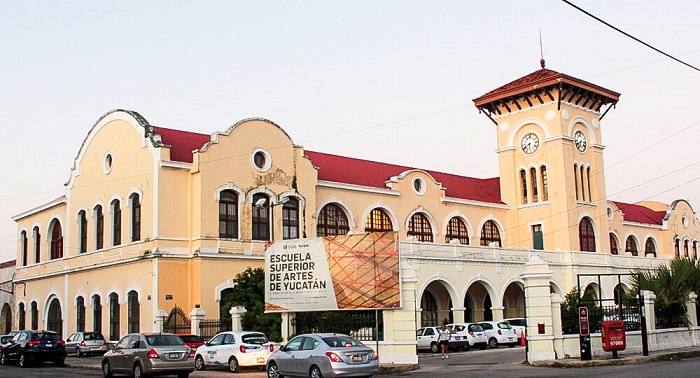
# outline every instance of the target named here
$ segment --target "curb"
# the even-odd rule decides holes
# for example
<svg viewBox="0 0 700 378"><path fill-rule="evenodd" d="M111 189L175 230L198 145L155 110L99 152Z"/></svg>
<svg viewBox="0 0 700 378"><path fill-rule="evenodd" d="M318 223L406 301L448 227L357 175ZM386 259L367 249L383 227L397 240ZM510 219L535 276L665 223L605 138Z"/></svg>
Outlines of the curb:
<svg viewBox="0 0 700 378"><path fill-rule="evenodd" d="M648 356L633 356L614 359L610 358L595 360L584 361L578 360L554 360L538 361L531 364L533 366L564 368L580 368L596 366L607 366L618 365L635 364L659 361L680 360L690 358L700 357L700 349L696 350L691 350L663 352Z"/></svg>

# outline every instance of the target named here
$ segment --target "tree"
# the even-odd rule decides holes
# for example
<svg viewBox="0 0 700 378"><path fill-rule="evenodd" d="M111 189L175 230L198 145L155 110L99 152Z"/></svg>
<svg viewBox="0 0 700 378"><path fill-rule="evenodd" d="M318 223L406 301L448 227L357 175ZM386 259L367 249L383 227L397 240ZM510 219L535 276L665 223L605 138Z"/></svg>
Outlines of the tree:
<svg viewBox="0 0 700 378"><path fill-rule="evenodd" d="M265 314L264 309L265 297L265 276L264 269L259 267L255 268L248 267L245 271L237 274L233 280L234 284L234 289L226 298L222 298L223 303L220 316L222 320L232 321L229 312L230 308L236 306L243 306L248 311L241 317L242 329L259 331L265 333L268 338L273 341L281 341L280 326L281 328L281 315L278 313L271 313Z"/></svg>
<svg viewBox="0 0 700 378"><path fill-rule="evenodd" d="M596 313L598 306L597 302L595 300L593 291L585 291L582 297L578 286L574 286L566 295L564 300L561 304L562 327L563 334L579 334L579 307L584 306L589 307L589 314ZM596 322L596 320L589 316L589 320L593 323ZM594 324L590 326L595 329ZM598 324L600 319L597 320Z"/></svg>

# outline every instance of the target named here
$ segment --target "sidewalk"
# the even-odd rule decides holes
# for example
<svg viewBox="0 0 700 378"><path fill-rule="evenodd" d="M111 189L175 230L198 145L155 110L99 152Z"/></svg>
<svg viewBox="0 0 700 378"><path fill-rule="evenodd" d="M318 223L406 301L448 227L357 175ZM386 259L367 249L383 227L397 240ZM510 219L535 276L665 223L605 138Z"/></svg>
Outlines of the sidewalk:
<svg viewBox="0 0 700 378"><path fill-rule="evenodd" d="M612 365L635 364L657 361L678 360L688 358L700 357L700 346L698 347L691 347L658 351L650 351L648 356L644 356L640 353L625 355L618 358L613 358L611 352L608 356L593 358L592 360L582 361L578 358L572 358L532 362L532 366L565 367L573 368L576 367L601 366Z"/></svg>

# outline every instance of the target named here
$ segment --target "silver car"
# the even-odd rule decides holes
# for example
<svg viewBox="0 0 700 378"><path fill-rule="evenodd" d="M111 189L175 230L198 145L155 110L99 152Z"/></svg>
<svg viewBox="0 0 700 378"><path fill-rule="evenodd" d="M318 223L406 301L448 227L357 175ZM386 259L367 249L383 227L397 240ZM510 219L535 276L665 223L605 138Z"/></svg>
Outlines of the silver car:
<svg viewBox="0 0 700 378"><path fill-rule="evenodd" d="M108 348L107 343L102 334L98 332L75 332L66 339L65 343L66 353L75 353L77 357L86 356L92 354L104 354Z"/></svg>
<svg viewBox="0 0 700 378"><path fill-rule="evenodd" d="M279 378L285 376L320 378L347 377L368 377L378 373L378 355L373 349L366 346L352 337L343 334L323 333L314 334L304 334L294 337L284 346L272 354L268 360L266 369L268 378Z"/></svg>
<svg viewBox="0 0 700 378"><path fill-rule="evenodd" d="M194 351L189 347L177 336L173 334L150 334L137 333L126 335L116 344L115 349L104 354L102 361L102 372L105 377L110 377L114 374L130 375L135 378L139 378L149 375L159 375L168 374L175 375L179 378L187 378L194 370Z"/></svg>

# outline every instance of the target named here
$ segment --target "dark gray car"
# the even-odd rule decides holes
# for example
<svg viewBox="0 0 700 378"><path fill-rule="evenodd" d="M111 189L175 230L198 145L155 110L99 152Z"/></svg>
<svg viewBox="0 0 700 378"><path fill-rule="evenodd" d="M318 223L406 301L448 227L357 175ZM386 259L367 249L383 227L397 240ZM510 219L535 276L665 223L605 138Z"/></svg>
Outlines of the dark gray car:
<svg viewBox="0 0 700 378"><path fill-rule="evenodd" d="M149 334L137 333L125 335L116 345L114 349L104 354L102 361L102 372L105 377L110 377L114 374L130 375L136 378L153 375L176 375L180 378L187 378L194 370L194 351L189 347L177 336L173 334Z"/></svg>
<svg viewBox="0 0 700 378"><path fill-rule="evenodd" d="M318 378L349 377L368 377L378 373L378 356L376 352L355 339L343 334L323 333L316 334L305 334L297 336L269 357L266 368L268 378L277 378L289 376Z"/></svg>

